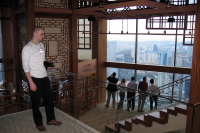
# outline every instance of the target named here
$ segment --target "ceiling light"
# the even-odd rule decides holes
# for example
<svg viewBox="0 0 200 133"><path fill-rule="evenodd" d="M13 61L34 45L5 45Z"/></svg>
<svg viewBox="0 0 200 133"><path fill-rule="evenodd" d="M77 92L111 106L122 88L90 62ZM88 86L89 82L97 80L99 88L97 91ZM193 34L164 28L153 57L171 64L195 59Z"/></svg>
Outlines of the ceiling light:
<svg viewBox="0 0 200 133"><path fill-rule="evenodd" d="M175 22L175 20L172 16L171 18L168 18L167 22Z"/></svg>
<svg viewBox="0 0 200 133"><path fill-rule="evenodd" d="M89 15L88 17L88 21L95 21L96 20L94 16L95 15Z"/></svg>

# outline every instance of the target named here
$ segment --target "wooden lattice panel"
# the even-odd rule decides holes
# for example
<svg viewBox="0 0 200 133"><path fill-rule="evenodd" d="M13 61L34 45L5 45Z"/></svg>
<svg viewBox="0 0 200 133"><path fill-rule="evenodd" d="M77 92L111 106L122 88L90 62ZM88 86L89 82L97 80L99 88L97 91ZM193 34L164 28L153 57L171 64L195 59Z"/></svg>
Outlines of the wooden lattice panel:
<svg viewBox="0 0 200 133"><path fill-rule="evenodd" d="M70 81L69 83L68 79L63 80L63 78L61 81L57 82L54 84L52 84L52 88L54 93L52 94L54 94L55 102L55 106L65 112L70 115L72 115L73 109L72 111L73 104L72 93L73 93L70 86Z"/></svg>
<svg viewBox="0 0 200 133"><path fill-rule="evenodd" d="M18 58L19 60L18 59L19 67L20 68L22 68L21 53L23 48L27 41L26 38L27 40L26 35L27 35L26 28L26 23L27 23L26 19L21 17L17 17L16 20L17 24L16 25L17 33L16 35L17 41L16 45L17 43L18 54L19 52L17 60Z"/></svg>
<svg viewBox="0 0 200 133"><path fill-rule="evenodd" d="M55 64L55 68L61 68L59 69L69 70L69 27L69 23L68 19L49 18L36 18L36 24L37 26L41 26L45 31L45 37L42 42L44 43L46 51L46 60Z"/></svg>
<svg viewBox="0 0 200 133"><path fill-rule="evenodd" d="M16 0L15 4L16 4L17 9L20 9L25 8L25 0Z"/></svg>
<svg viewBox="0 0 200 133"><path fill-rule="evenodd" d="M87 75L87 77L79 76L78 81L78 95L77 104L77 108L79 112L79 116L80 115L84 113L92 108L96 106L96 82L95 77L96 79L96 74L94 73L90 75Z"/></svg>
<svg viewBox="0 0 200 133"><path fill-rule="evenodd" d="M35 0L35 7L39 7L50 8L54 8L67 9L68 7L68 0Z"/></svg>

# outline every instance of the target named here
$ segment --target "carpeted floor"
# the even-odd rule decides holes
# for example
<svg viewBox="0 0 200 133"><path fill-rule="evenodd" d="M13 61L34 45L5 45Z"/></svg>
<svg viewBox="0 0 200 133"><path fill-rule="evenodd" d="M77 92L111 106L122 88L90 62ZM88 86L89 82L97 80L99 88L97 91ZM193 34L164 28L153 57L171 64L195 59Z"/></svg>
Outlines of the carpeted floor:
<svg viewBox="0 0 200 133"><path fill-rule="evenodd" d="M2 116L0 118L0 133L37 133L41 132L37 130L33 121L32 112L31 110L27 110L29 111L25 111L8 115ZM56 119L62 122L63 124L59 126L47 125L46 122L45 109L41 107L41 111L43 115L43 119L44 125L46 128L47 130L43 132L46 133L90 133L97 132L97 133L99 132L95 130L81 122L77 120L75 120L66 114L61 111L57 109L55 109Z"/></svg>

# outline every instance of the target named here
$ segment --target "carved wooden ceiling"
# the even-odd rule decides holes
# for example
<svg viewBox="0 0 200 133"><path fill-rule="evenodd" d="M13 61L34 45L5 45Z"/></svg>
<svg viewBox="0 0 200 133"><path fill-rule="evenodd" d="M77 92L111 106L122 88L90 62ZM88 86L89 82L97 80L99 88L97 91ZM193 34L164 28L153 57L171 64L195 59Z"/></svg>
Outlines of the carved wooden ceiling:
<svg viewBox="0 0 200 133"><path fill-rule="evenodd" d="M94 15L95 18L111 19L122 18L148 18L149 16L153 17L158 16L167 16L184 15L188 15L195 14L196 10L196 6L197 0L81 0L80 5L79 3L80 8L76 9L75 8L75 13L86 16L90 15Z"/></svg>

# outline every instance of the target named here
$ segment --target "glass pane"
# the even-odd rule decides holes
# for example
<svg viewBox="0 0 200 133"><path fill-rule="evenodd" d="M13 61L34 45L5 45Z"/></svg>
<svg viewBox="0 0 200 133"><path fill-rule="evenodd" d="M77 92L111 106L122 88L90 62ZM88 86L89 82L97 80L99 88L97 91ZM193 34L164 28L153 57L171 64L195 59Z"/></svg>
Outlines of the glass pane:
<svg viewBox="0 0 200 133"><path fill-rule="evenodd" d="M139 35L138 38L138 48L137 63L142 64L156 65L173 66L174 64L173 60L174 60L172 55L174 54L175 44L175 36L171 36L153 35Z"/></svg>
<svg viewBox="0 0 200 133"><path fill-rule="evenodd" d="M137 70L136 73L136 82L138 82L138 84L141 80L142 82L143 77L147 77L147 82L150 86L150 79L154 79L154 84L161 88L160 89L160 95L167 96L172 96L172 85L170 86L166 86L162 87L161 86L165 85L171 82L172 82L173 78L173 74L169 73L158 72L150 71L145 71ZM158 102L158 107L162 107L168 104L170 104L170 101L168 99L162 98L159 97ZM147 98L146 104L145 106L149 107L149 98Z"/></svg>
<svg viewBox="0 0 200 133"><path fill-rule="evenodd" d="M128 33L136 33L136 19L133 19L129 20L128 18L127 23L127 29L125 29L125 33L127 30L128 28Z"/></svg>
<svg viewBox="0 0 200 133"><path fill-rule="evenodd" d="M84 24L84 19L79 19L79 24Z"/></svg>
<svg viewBox="0 0 200 133"><path fill-rule="evenodd" d="M85 37L90 37L90 36L89 32L88 34L85 34Z"/></svg>
<svg viewBox="0 0 200 133"><path fill-rule="evenodd" d="M85 45L85 48L90 48L90 45Z"/></svg>
<svg viewBox="0 0 200 133"><path fill-rule="evenodd" d="M181 101L187 101L187 98L189 98L190 86L190 75L182 74L175 74L175 81L177 80L177 82L175 82L174 88L174 98Z"/></svg>
<svg viewBox="0 0 200 133"><path fill-rule="evenodd" d="M79 44L84 43L84 38L79 38Z"/></svg>
<svg viewBox="0 0 200 133"><path fill-rule="evenodd" d="M89 38L85 38L85 44L90 44L90 39Z"/></svg>
<svg viewBox="0 0 200 133"><path fill-rule="evenodd" d="M183 45L183 41L182 43L183 38L182 36L178 36L177 48L176 59L176 66L179 67L187 67L191 68L192 66L193 51L193 47L191 46L187 46Z"/></svg>
<svg viewBox="0 0 200 133"><path fill-rule="evenodd" d="M146 28L146 19L138 19L138 33L147 33L148 31Z"/></svg>
<svg viewBox="0 0 200 133"><path fill-rule="evenodd" d="M84 44L79 44L79 48L84 48Z"/></svg>
<svg viewBox="0 0 200 133"><path fill-rule="evenodd" d="M90 31L90 26L89 25L85 25L85 31Z"/></svg>
<svg viewBox="0 0 200 133"><path fill-rule="evenodd" d="M83 32L79 32L79 37L84 37L84 36Z"/></svg>
<svg viewBox="0 0 200 133"><path fill-rule="evenodd" d="M107 49L107 61L113 61L122 62L135 63L135 35L114 35L108 34Z"/></svg>
<svg viewBox="0 0 200 133"><path fill-rule="evenodd" d="M108 23L108 33L110 30L110 33L121 33L122 29L122 20L109 20Z"/></svg>
<svg viewBox="0 0 200 133"><path fill-rule="evenodd" d="M118 71L118 78L120 82L123 78L124 79L128 82L131 81L131 77L135 75L135 70L127 69L123 69L119 68Z"/></svg>
<svg viewBox="0 0 200 133"><path fill-rule="evenodd" d="M84 31L84 27L83 26L79 26L78 32L79 31Z"/></svg>
<svg viewBox="0 0 200 133"><path fill-rule="evenodd" d="M90 21L87 20L89 19L85 19L85 24L90 24Z"/></svg>

